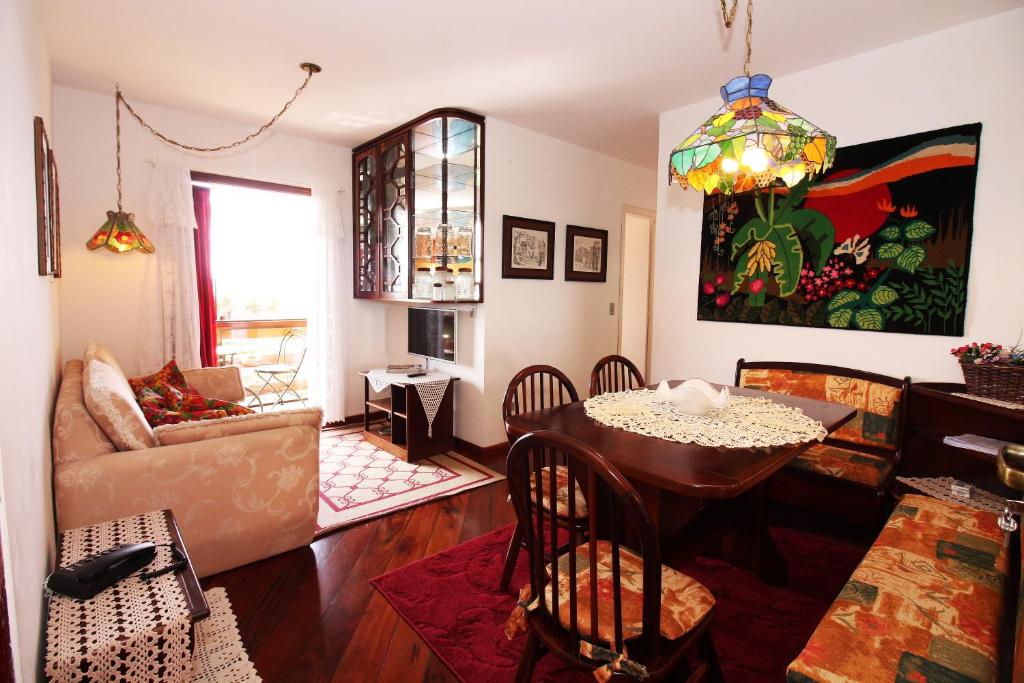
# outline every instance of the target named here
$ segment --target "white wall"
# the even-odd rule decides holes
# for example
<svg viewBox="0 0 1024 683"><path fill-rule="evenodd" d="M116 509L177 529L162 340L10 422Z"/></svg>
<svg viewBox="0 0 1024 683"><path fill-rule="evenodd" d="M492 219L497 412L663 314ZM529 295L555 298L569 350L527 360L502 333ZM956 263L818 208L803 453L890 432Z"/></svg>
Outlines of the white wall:
<svg viewBox="0 0 1024 683"><path fill-rule="evenodd" d="M49 570L53 552L52 499L50 481L50 431L59 360L58 280L37 275L36 217L34 167L33 116L42 116L52 139L55 127L51 112L50 67L37 4L31 0L10 0L0 3L0 143L0 287L6 328L0 336L0 452L0 497L4 571L11 624L11 642L20 679L35 680L42 609L41 584ZM59 162L62 149L53 145Z"/></svg>
<svg viewBox="0 0 1024 683"><path fill-rule="evenodd" d="M488 117L486 124L484 275L484 304L477 306L475 319L466 311L459 313L459 365L444 368L460 377L456 397L456 435L472 443L488 447L505 440L500 405L508 380L526 365L541 363L553 365L566 372L582 396L587 394L591 367L602 356L616 351L619 319L608 312L609 304L618 302L621 227L623 204L650 208L655 202L655 174L649 170ZM502 218L505 214L556 222L554 280L521 280L501 278ZM568 282L564 279L565 230L567 224L609 230L608 276L606 283ZM407 321L405 306L389 305L388 358L392 363L405 358Z"/></svg>
<svg viewBox="0 0 1024 683"><path fill-rule="evenodd" d="M619 353L633 361L646 376L649 369L645 367L647 360L648 343L651 254L651 238L654 225L653 217L632 213L626 213L623 224L621 295Z"/></svg>
<svg viewBox="0 0 1024 683"><path fill-rule="evenodd" d="M62 206L64 230L64 284L61 294L62 348L65 359L79 356L88 342L97 340L109 346L128 374L156 369L137 367L141 309L159 295L154 291L140 292L149 256L140 253L116 254L103 250L88 252L83 245L105 219L105 211L116 207L114 115L113 94L99 94L58 86L54 88L54 110L58 131L56 145L61 154ZM122 111L122 150L125 210L137 213L139 227L145 232L149 180L152 170L149 159L197 170L303 186L323 185L342 189L346 228L351 232L351 149L278 132L232 153L186 154L156 139ZM353 300L348 292L340 298L348 308L349 335L347 414L361 413L362 385L354 370L372 365L376 349L384 345L385 312L379 305ZM174 138L196 145L217 145L243 137L253 128L145 103L132 103L156 128ZM347 267L350 273L351 250L345 249Z"/></svg>
<svg viewBox="0 0 1024 683"><path fill-rule="evenodd" d="M807 116L837 137L841 146L979 121L983 123L975 209L965 339L1012 343L1018 339L1024 319L1024 299L1021 295L1019 260L1024 253L1024 236L1020 216L1020 163L1024 150L1019 134L1024 95L1018 86L1024 62L1020 39L1024 32L1024 10L1017 10L790 75L778 74L771 93L780 103ZM830 363L923 380L963 381L949 350L960 338L696 321L702 194L666 184L667 154L721 103L715 98L661 114L652 379L698 376L731 384L736 359L789 360ZM723 72L723 81L733 73Z"/></svg>

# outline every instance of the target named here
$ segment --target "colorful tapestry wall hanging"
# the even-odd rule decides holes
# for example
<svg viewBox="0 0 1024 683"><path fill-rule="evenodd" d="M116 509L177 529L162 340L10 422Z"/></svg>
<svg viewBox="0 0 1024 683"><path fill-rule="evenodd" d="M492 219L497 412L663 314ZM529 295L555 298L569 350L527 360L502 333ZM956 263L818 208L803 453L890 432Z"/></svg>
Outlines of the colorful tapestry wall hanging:
<svg viewBox="0 0 1024 683"><path fill-rule="evenodd" d="M719 321L956 336L963 336L975 190L981 123L977 123L839 148L833 168L821 179L806 180L792 188L780 187L734 195L715 194L704 197L697 319Z"/></svg>

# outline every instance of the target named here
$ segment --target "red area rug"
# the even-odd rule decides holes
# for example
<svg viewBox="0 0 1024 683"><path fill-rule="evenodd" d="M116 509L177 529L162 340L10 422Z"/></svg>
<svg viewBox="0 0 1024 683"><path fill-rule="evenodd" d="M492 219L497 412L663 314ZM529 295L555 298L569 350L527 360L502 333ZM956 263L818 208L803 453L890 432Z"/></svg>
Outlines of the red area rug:
<svg viewBox="0 0 1024 683"><path fill-rule="evenodd" d="M748 572L719 560L700 557L680 569L703 582L716 597L717 610L712 633L727 682L784 681L786 665L798 655L826 610L862 557L865 550L811 534L784 528L772 528L772 533L790 566L790 582L785 589L765 585ZM502 683L512 680L525 639L523 633L510 642L503 635L504 622L514 605L514 596L497 592L504 554L511 535L511 525L375 578L372 583L463 683ZM563 667L554 657L546 656L538 663L534 681L594 681L590 675ZM522 551L512 586L521 586L528 581L526 553Z"/></svg>

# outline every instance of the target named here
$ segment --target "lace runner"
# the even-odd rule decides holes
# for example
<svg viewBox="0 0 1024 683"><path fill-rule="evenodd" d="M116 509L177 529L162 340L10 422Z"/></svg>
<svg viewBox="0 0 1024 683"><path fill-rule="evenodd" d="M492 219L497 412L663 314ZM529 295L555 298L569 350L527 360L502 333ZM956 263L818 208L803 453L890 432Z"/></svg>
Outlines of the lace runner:
<svg viewBox="0 0 1024 683"><path fill-rule="evenodd" d="M428 438L432 437L432 424L448 386L451 377L439 372L429 372L425 375L420 377L410 377L406 374L390 372L383 368L369 370L366 377L375 392L380 392L393 383L414 384L428 422Z"/></svg>
<svg viewBox="0 0 1024 683"><path fill-rule="evenodd" d="M189 681L193 678L192 650L192 621L183 591L174 572L145 581L136 575L128 577L89 600L84 601L57 594L49 596L45 672L47 680L74 681ZM65 566L116 545L149 541L159 544L173 542L163 512L155 512L66 531L62 536L59 564ZM145 571L157 570L174 561L170 548L159 547L157 556Z"/></svg>
<svg viewBox="0 0 1024 683"><path fill-rule="evenodd" d="M1007 401L965 393L954 392L951 395L981 402L1014 410L1024 410L1024 403L1019 403Z"/></svg>
<svg viewBox="0 0 1024 683"><path fill-rule="evenodd" d="M584 401L587 415L602 424L639 434L674 441L712 447L751 448L772 447L824 439L828 432L821 423L809 417L800 410L760 397L732 396L728 405L722 409L714 409L701 416L682 413L673 402L657 399L653 390L642 389L633 391L603 394Z"/></svg>
<svg viewBox="0 0 1024 683"><path fill-rule="evenodd" d="M937 499L999 514L1004 510L1006 498L980 488L972 487L971 498L964 498L953 494L951 486L958 481L951 477L901 477L896 478L898 482L917 490Z"/></svg>

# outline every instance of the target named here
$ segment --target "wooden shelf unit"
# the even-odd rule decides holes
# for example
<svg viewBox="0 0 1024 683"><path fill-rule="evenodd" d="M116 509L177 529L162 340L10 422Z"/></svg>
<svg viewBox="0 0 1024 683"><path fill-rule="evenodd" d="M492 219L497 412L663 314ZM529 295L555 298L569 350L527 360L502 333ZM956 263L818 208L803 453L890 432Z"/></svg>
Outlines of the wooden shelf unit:
<svg viewBox="0 0 1024 683"><path fill-rule="evenodd" d="M459 378L452 377L442 399L432 425L432 429L428 429L427 419L414 384L396 381L385 390L390 395L371 398L372 389L366 371L360 373L364 378L364 429L367 439L376 445L406 461L415 461L451 450L454 446L454 387ZM390 421L390 436L379 429L371 429L370 414L378 411L384 412Z"/></svg>

